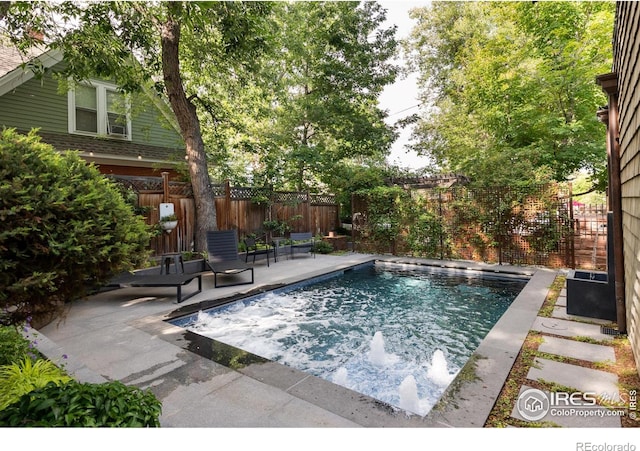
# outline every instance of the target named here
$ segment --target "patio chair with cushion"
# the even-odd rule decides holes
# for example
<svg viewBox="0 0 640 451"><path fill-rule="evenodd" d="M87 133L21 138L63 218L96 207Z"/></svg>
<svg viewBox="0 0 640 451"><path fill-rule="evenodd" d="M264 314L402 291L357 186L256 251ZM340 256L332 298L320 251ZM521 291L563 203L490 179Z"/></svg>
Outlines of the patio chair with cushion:
<svg viewBox="0 0 640 451"><path fill-rule="evenodd" d="M254 274L253 267L241 261L238 251L238 239L236 230L222 230L218 231L207 231L207 245L208 257L206 262L209 267L214 273L214 287L218 289L218 283L217 279L218 275L235 275L247 271L251 271L251 277L250 281L242 281L224 285L225 286L231 286L254 283Z"/></svg>
<svg viewBox="0 0 640 451"><path fill-rule="evenodd" d="M309 250L315 259L315 246L314 237L311 232L292 232L290 235L291 244L290 247L290 254L292 259L296 250Z"/></svg>
<svg viewBox="0 0 640 451"><path fill-rule="evenodd" d="M247 236L243 241L246 247L245 263L247 262L249 256L253 255L253 263L255 263L256 255L266 255L267 262L267 266L269 266L269 253L274 253L275 258L275 253L274 248L267 243L265 239L259 240L251 236Z"/></svg>

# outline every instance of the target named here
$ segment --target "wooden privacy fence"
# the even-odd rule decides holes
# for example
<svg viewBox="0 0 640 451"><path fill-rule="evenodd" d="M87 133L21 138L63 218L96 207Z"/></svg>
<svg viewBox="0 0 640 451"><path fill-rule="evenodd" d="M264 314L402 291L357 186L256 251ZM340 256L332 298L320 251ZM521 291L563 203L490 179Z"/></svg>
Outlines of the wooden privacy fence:
<svg viewBox="0 0 640 451"><path fill-rule="evenodd" d="M339 207L333 195L315 194L296 192L275 191L269 188L231 187L228 182L220 185L211 185L215 197L217 217L217 224L219 229L237 229L239 236L255 233L268 232L265 228L265 221L285 223L289 232L311 232L315 235L320 234L326 235L330 231L339 226Z"/></svg>
<svg viewBox="0 0 640 451"><path fill-rule="evenodd" d="M339 226L339 208L333 195L327 195L293 192L281 192L266 188L233 187L227 182L211 186L214 195L218 230L237 229L239 238L248 234L266 232L264 225L265 221L277 221L287 225L289 231L297 232L310 231L316 234L325 234ZM178 226L170 234L164 233L151 239L150 246L155 255L170 252L189 252L194 250L195 218L195 204L190 183L169 181L167 173L161 177L138 177L110 176L137 195L137 205L141 208L148 224L152 225L159 224L159 203L173 203L178 221Z"/></svg>
<svg viewBox="0 0 640 451"><path fill-rule="evenodd" d="M149 246L154 255L158 256L164 253L175 252L186 252L193 251L195 228L195 203L193 199L192 191L190 183L169 181L168 174L163 172L163 177L147 177L114 175L109 177L134 193L137 197L137 204L148 225L157 225L160 219L159 214L159 207L161 203L173 203L178 222L178 226L169 233L163 231L151 239Z"/></svg>
<svg viewBox="0 0 640 451"><path fill-rule="evenodd" d="M598 270L603 271L607 269L606 253L607 239L607 214L608 210L605 205L576 205L575 202L573 207L574 225L575 268Z"/></svg>
<svg viewBox="0 0 640 451"><path fill-rule="evenodd" d="M376 205L372 208L372 199L365 196L352 196L354 250L443 259L462 259L502 263L559 267L606 269L606 230L602 230L602 223L606 224L606 211L582 211L573 207L570 185L553 184L525 190L512 187L498 187L472 190L464 186L411 191L403 201L406 205L397 205L397 200L385 206Z"/></svg>

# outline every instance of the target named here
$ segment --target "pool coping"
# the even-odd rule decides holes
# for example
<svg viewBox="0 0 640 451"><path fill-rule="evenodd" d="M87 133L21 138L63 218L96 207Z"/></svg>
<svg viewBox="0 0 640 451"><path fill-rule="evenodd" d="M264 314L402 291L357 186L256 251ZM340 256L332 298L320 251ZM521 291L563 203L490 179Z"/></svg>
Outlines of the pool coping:
<svg viewBox="0 0 640 451"><path fill-rule="evenodd" d="M338 265L330 271L320 270L287 279L276 285L222 298L181 307L163 315L155 315L135 321L135 326L183 349L217 362L234 371L315 405L364 427L483 427L552 284L557 272L551 269L502 265L491 265L473 262L431 260L385 256L376 256L355 266L366 265L377 261L390 263L519 275L530 277L525 287L490 331L436 405L426 416L412 415L390 405L307 373L255 356L228 345L199 336L167 321L198 311L238 300L276 287L281 287L349 269L353 264Z"/></svg>

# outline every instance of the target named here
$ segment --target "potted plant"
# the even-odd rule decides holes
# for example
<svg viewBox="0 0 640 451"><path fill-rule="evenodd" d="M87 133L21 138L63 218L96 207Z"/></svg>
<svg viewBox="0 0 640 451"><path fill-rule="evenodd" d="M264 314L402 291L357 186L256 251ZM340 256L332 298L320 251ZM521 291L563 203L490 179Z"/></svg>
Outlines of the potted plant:
<svg viewBox="0 0 640 451"><path fill-rule="evenodd" d="M172 215L168 215L161 217L159 223L162 229L163 229L168 233L169 233L177 226L178 220L177 216L174 214L170 214Z"/></svg>

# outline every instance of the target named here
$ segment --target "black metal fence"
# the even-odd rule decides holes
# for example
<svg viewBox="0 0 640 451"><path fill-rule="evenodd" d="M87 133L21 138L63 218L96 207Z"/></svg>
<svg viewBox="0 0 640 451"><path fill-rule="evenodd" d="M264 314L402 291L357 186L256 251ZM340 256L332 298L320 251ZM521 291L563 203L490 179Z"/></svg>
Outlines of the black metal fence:
<svg viewBox="0 0 640 451"><path fill-rule="evenodd" d="M501 187L474 189L463 186L417 190L390 189L387 196L354 195L352 199L354 249L362 251L445 259L462 259L523 265L538 265L552 267L575 267L573 216L570 186L552 184L533 188Z"/></svg>

